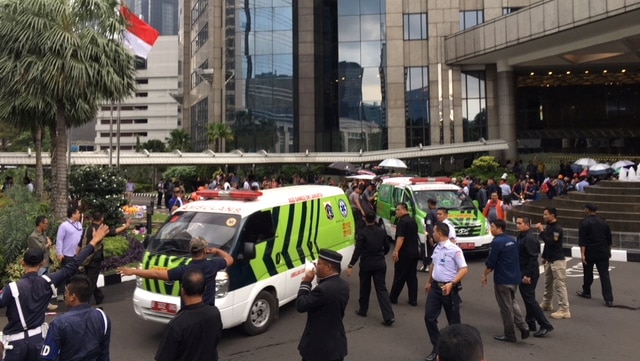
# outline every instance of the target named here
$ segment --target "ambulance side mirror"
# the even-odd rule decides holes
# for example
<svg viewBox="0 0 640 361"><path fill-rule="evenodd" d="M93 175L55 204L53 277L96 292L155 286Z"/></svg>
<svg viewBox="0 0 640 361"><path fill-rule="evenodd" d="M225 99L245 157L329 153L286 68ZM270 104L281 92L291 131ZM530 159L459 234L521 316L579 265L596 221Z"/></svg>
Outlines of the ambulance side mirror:
<svg viewBox="0 0 640 361"><path fill-rule="evenodd" d="M249 242L245 242L243 245L242 255L242 259L249 260L253 259L257 256L256 255L255 243Z"/></svg>

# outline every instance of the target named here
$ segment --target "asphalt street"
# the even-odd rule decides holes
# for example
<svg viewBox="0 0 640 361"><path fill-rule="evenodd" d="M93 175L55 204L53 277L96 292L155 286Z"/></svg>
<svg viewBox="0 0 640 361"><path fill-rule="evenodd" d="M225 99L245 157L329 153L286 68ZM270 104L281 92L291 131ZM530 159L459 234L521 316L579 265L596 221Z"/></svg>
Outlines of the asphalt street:
<svg viewBox="0 0 640 361"><path fill-rule="evenodd" d="M482 258L467 259L471 270L463 283L462 321L476 326L482 334L487 360L516 360L523 361L556 360L637 360L636 343L640 321L640 287L640 263L611 263L611 272L615 301L615 308L606 308L600 294L600 286L597 278L592 288L593 298L589 300L576 297L575 292L582 285L582 267L577 259L571 259L568 283L572 320L550 320L556 329L548 337L541 339L531 337L516 344L507 344L493 340L493 335L502 334L500 315L494 296L492 282L483 288L479 283L484 266ZM355 271L349 281L351 288L351 296L344 320L349 344L349 354L346 359L352 361L403 360L423 360L431 349L423 319L425 295L420 292L418 308L407 305L406 288L394 308L397 322L391 327L382 326L380 313L375 296L372 295L368 318L361 318L354 313L357 307L358 279ZM134 314L131 302L135 281L105 287L104 309L114 322L110 348L112 360L125 361L153 360L164 325L143 321ZM265 334L251 337L245 336L240 329L225 330L219 348L219 359L227 361L262 360L300 360L297 350L298 341L304 327L306 316L298 313L290 303L281 309L280 317ZM418 273L422 288L428 277L426 273ZM543 285L539 282L537 295L540 300ZM441 328L447 325L443 313L440 323ZM0 317L0 326L6 325L6 316ZM393 271L387 271L388 286ZM78 335L78 342L82 342L82 335ZM56 316L47 316L49 322Z"/></svg>

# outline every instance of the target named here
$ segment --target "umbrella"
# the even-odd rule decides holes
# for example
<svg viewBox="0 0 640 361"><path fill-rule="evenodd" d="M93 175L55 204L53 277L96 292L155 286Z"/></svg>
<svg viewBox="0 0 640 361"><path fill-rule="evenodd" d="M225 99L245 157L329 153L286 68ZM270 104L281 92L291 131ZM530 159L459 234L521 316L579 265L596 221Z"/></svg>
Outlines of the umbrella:
<svg viewBox="0 0 640 361"><path fill-rule="evenodd" d="M389 168L402 168L406 169L409 167L401 160L393 158L389 158L382 161L379 165L379 166Z"/></svg>
<svg viewBox="0 0 640 361"><path fill-rule="evenodd" d="M356 166L350 163L346 162L335 162L331 164L327 167L341 171L350 172L355 172L357 168Z"/></svg>
<svg viewBox="0 0 640 361"><path fill-rule="evenodd" d="M594 159L590 158L581 158L572 164L579 165L585 167L589 167L597 164L597 163Z"/></svg>
<svg viewBox="0 0 640 361"><path fill-rule="evenodd" d="M347 176L345 178L349 179L366 180L373 180L376 176L374 175L361 174L357 175Z"/></svg>
<svg viewBox="0 0 640 361"><path fill-rule="evenodd" d="M600 175L604 175L609 174L613 172L613 169L607 164L599 163L589 167L589 172L588 170L589 175L596 175L594 176Z"/></svg>
<svg viewBox="0 0 640 361"><path fill-rule="evenodd" d="M635 163L629 160L621 160L616 162L611 165L611 168L615 169L619 169L619 168L631 166L635 165Z"/></svg>

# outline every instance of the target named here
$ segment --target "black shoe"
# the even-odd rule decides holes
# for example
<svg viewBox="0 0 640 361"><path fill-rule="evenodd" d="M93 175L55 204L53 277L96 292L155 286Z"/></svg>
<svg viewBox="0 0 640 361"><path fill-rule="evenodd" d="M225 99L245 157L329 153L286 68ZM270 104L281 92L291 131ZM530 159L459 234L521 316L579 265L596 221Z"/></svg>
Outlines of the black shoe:
<svg viewBox="0 0 640 361"><path fill-rule="evenodd" d="M415 301L409 301L408 304L415 307L416 305L417 307L417 302Z"/></svg>
<svg viewBox="0 0 640 361"><path fill-rule="evenodd" d="M552 331L554 329L541 328L539 331L534 334L534 337L538 338L545 337L548 333Z"/></svg>
<svg viewBox="0 0 640 361"><path fill-rule="evenodd" d="M500 341L514 343L518 342L516 341L518 340L514 337L511 337L502 335L503 336L494 336L494 339Z"/></svg>
<svg viewBox="0 0 640 361"><path fill-rule="evenodd" d="M437 357L437 354L434 352L432 352L432 353L425 357L425 361L435 361Z"/></svg>
<svg viewBox="0 0 640 361"><path fill-rule="evenodd" d="M607 307L613 307L613 302L611 301L606 301L605 303Z"/></svg>
<svg viewBox="0 0 640 361"><path fill-rule="evenodd" d="M382 322L382 325L387 326L391 326L395 321L395 319L391 318L393 319L386 320Z"/></svg>
<svg viewBox="0 0 640 361"><path fill-rule="evenodd" d="M521 339L523 340L527 339L530 335L530 333L529 329L524 329L520 330L521 332Z"/></svg>
<svg viewBox="0 0 640 361"><path fill-rule="evenodd" d="M576 295L583 298L587 299L591 299L591 295L584 292L580 290L578 290L577 292L576 290Z"/></svg>
<svg viewBox="0 0 640 361"><path fill-rule="evenodd" d="M360 310L356 310L355 313L357 315L361 317L367 317L367 313L365 312L361 312Z"/></svg>

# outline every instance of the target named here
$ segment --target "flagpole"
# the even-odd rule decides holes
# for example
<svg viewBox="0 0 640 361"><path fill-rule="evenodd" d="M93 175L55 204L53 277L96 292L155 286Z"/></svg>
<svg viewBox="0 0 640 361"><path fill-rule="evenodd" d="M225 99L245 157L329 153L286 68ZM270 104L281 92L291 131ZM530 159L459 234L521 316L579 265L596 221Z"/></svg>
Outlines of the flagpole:
<svg viewBox="0 0 640 361"><path fill-rule="evenodd" d="M120 135L121 113L121 103L118 99L117 106L117 117L116 138L116 166L119 170L120 164Z"/></svg>
<svg viewBox="0 0 640 361"><path fill-rule="evenodd" d="M113 111L114 103L112 99L111 102L110 110L109 137L109 167L112 167L113 163L112 157L113 147Z"/></svg>

